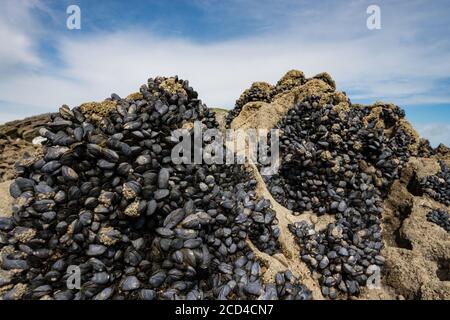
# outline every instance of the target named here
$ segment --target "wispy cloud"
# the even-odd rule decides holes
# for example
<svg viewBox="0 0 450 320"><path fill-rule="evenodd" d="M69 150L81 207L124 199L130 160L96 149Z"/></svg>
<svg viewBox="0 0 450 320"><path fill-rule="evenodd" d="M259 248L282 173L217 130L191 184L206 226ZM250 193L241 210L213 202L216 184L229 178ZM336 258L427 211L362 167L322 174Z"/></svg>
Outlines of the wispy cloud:
<svg viewBox="0 0 450 320"><path fill-rule="evenodd" d="M37 35L36 21L31 13L33 8L37 7L38 1L23 1L19 0L14 2L8 1L2 3L2 10L0 10L0 41L2 44L0 47L0 71L4 75L8 72L14 72L23 68L27 68L40 66L43 62L35 55Z"/></svg>
<svg viewBox="0 0 450 320"><path fill-rule="evenodd" d="M432 145L436 146L440 144L440 143L444 143L445 145L450 146L450 135L448 134L450 131L450 124L436 123L430 123L426 124L420 124L416 126L416 129L422 137L427 137Z"/></svg>

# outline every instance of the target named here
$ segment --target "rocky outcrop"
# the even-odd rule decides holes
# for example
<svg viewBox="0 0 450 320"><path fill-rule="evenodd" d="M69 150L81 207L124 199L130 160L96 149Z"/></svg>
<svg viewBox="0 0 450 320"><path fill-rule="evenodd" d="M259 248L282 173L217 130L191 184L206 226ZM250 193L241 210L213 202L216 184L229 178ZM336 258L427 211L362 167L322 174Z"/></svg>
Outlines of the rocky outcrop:
<svg viewBox="0 0 450 320"><path fill-rule="evenodd" d="M375 186L380 189L380 203L381 220L378 224L382 232L383 248L374 261L384 264L380 288L362 288L359 297L365 299L450 299L448 278L449 262L448 254L450 249L449 234L437 225L427 220L427 214L432 210L440 209L448 213L449 208L424 194L422 183L426 177L434 175L441 170L438 160L448 159L449 154L448 147L441 145L435 149L431 148L427 140L421 138L404 116L404 112L395 105L378 102L370 106L352 104L345 94L336 92L334 81L325 73L306 80L302 73L291 71L281 79L290 86L280 86L280 81L276 86L285 90L276 90L269 84L258 82L242 94L233 111L227 116L227 125L235 129L269 129L278 127L282 130L281 139L286 139L286 145L299 147L292 150L294 158L297 152L302 152L302 147L311 148L309 158L300 158L300 164L304 161L316 161L314 154L324 148L334 152L328 145L347 143L350 141L330 139L340 132L346 120L381 135L378 141L385 141L387 153L381 157L371 164L368 159L360 161L360 167L367 176L373 176ZM302 190L302 197L319 197L318 207L322 212L300 209L297 213L289 210L285 205L295 209L297 200L276 199L276 195L270 198L281 226L287 218L292 224L303 220L314 229L307 229L310 234L320 232L317 219L332 217L319 193L311 194L317 187ZM322 119L316 118L317 128L307 126L310 118L303 119L296 114L292 115L291 125L287 129L282 122L293 108L304 103L306 108L331 110L322 114ZM322 141L313 147L307 135L302 139L295 140L296 130L310 130L309 134L323 136ZM302 248L317 245L318 239L299 245L284 241L285 247L302 252ZM326 134L327 119L333 112L339 115L335 124L337 131ZM286 264L299 263L298 270L304 270L304 263L291 255L285 253ZM312 274L315 278L320 279L321 270L314 265L319 260L313 259ZM267 181L266 191L272 187L283 188L288 182L277 181L272 185ZM334 162L342 155L339 151L322 160ZM361 146L377 149L371 145L370 133ZM441 194L449 187L440 174L434 181L441 181L444 189ZM331 176L324 180L316 174L309 177L329 184ZM363 111L364 119L359 120L359 111L351 112L352 108ZM309 281L311 274L303 272L303 280ZM312 114L306 113L305 117L319 117L319 112ZM329 295L332 291L325 286L322 290ZM359 142L352 140L355 152ZM286 191L291 197L294 187ZM332 218L328 226L335 225ZM352 151L353 157L361 157ZM380 152L385 151L379 144ZM387 160L394 154L394 158ZM350 268L348 264L343 268Z"/></svg>
<svg viewBox="0 0 450 320"><path fill-rule="evenodd" d="M17 120L0 125L0 182L8 180L15 177L14 163L23 157L24 155L34 153L40 146L34 146L32 142L35 137L38 136L38 129L50 120L50 114L44 114L31 117L21 120Z"/></svg>

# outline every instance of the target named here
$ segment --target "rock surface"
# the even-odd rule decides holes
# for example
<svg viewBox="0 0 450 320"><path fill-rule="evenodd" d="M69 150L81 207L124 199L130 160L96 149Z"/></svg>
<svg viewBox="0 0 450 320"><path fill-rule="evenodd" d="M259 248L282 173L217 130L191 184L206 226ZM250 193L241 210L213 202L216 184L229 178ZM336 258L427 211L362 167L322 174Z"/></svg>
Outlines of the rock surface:
<svg viewBox="0 0 450 320"><path fill-rule="evenodd" d="M420 158L412 158L404 170L401 178L392 186L389 196L385 203L385 210L383 216L383 236L386 245L382 253L386 258L386 267L384 279L385 283L395 289L397 293L408 299L450 299L450 288L448 262L450 261L450 235L442 228L427 220L427 214L430 210L439 209L449 211L450 208L432 199L428 196L418 194L416 187L419 181L424 177L435 174L439 169L438 161L434 159Z"/></svg>
<svg viewBox="0 0 450 320"><path fill-rule="evenodd" d="M50 114L44 114L27 118L26 119L13 121L0 125L0 182L3 181L9 180L15 177L14 163L22 158L26 154L33 154L39 147L32 144L33 139L38 136L38 129L50 120Z"/></svg>

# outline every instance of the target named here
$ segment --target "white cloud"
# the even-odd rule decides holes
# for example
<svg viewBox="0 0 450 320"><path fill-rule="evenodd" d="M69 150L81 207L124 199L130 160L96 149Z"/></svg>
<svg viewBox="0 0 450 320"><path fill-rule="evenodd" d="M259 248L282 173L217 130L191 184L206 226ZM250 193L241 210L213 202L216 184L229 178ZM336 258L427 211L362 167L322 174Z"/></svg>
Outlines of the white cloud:
<svg viewBox="0 0 450 320"><path fill-rule="evenodd" d="M365 2L357 1L351 6L343 8L338 6L331 12L327 20L319 21L314 16L315 8L302 12L292 12L293 18L284 29L233 40L200 43L178 38L162 38L149 31L130 29L112 33L104 32L71 37L70 33L60 37L57 48L64 67L55 70L51 61L42 62L32 48L33 34L28 34L14 24L6 33L8 38L18 34L26 40L14 42L10 49L23 54L15 54L18 63L31 66L44 63L42 70L54 70L50 72L22 72L10 73L7 81L0 79L0 99L14 103L53 110L64 103L74 106L86 101L100 100L115 92L123 96L138 90L148 77L178 74L181 78L188 79L204 101L210 106L232 107L239 94L254 81L262 80L274 83L289 69L301 69L309 76L326 70L334 77L340 90L357 92L351 99L382 99L399 104L436 103L450 103L450 94L436 91L436 83L450 75L450 46L446 36L426 44L416 39L424 19L439 18L442 13L413 11L397 16L388 10L383 10L383 29L379 31L368 31L365 27ZM27 6L22 6L26 19L35 24ZM260 20L265 17L258 11L256 18ZM0 59L0 70L5 63ZM37 110L30 107L29 114ZM411 1L413 6L421 1Z"/></svg>
<svg viewBox="0 0 450 320"><path fill-rule="evenodd" d="M26 105L8 102L7 103L0 101L0 117L1 121L0 123L7 122L28 117L30 116L37 115L49 112L49 108L42 107L30 105ZM50 110L53 111L55 110Z"/></svg>

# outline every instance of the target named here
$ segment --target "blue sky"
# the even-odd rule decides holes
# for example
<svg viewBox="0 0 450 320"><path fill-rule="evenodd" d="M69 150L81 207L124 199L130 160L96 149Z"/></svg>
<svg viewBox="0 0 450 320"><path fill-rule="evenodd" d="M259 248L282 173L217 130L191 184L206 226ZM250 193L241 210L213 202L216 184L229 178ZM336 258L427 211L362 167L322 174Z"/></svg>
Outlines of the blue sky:
<svg viewBox="0 0 450 320"><path fill-rule="evenodd" d="M263 80L274 83L289 69L301 69L308 77L323 71L329 72L337 82L338 89L346 92L353 102L370 103L380 100L397 104L406 110L408 118L424 137L428 138L434 145L443 142L450 146L450 35L450 0L371 1L361 0L346 1L340 0L311 1L295 0L278 1L254 0L211 1L201 0L194 1L32 0L2 0L0 17L0 123L34 114L56 110L61 104L66 103L73 107L85 101L102 100L113 92L124 95L137 90L148 77L177 74L190 81L208 106L231 108L239 94L254 81ZM74 3L81 8L81 30L67 30L66 25L66 8ZM381 30L368 30L366 26L367 6L377 4L381 10Z"/></svg>

